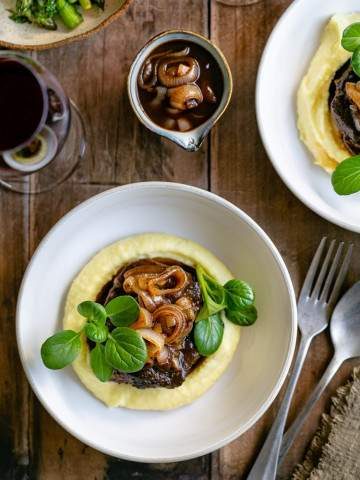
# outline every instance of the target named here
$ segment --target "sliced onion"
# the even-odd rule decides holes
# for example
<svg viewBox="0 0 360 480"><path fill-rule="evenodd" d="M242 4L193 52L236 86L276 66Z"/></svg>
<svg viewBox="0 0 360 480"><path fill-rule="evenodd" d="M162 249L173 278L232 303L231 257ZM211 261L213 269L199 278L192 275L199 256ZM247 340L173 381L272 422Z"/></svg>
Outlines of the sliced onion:
<svg viewBox="0 0 360 480"><path fill-rule="evenodd" d="M169 305L164 305L155 310L153 314L153 319L155 323L159 322L161 324L163 332L167 332L169 330L168 325L168 321L175 321L175 325L170 334L166 336L165 343L169 344L178 342L183 338L184 334L187 324L185 316L183 312L180 307L176 305L171 304Z"/></svg>
<svg viewBox="0 0 360 480"><path fill-rule="evenodd" d="M164 335L160 334L149 328L144 328L142 329L138 329L137 332L147 341L151 344L152 344L152 349L151 347L152 354L159 352L163 349L165 341Z"/></svg>
<svg viewBox="0 0 360 480"><path fill-rule="evenodd" d="M189 298L184 296L185 297L180 297L175 303L182 309L185 314L185 315L189 321L194 321L195 319L195 314L194 307L192 302Z"/></svg>
<svg viewBox="0 0 360 480"><path fill-rule="evenodd" d="M137 320L131 326L131 328L135 329L146 328L151 328L153 325L153 320L152 316L150 312L144 308L140 308L140 312Z"/></svg>
<svg viewBox="0 0 360 480"><path fill-rule="evenodd" d="M168 362L169 356L169 351L167 347L165 345L156 356L156 359L159 364L160 365L165 364Z"/></svg>
<svg viewBox="0 0 360 480"><path fill-rule="evenodd" d="M139 302L141 306L145 307L148 311L152 313L153 312L159 307L170 302L167 298L160 296L151 296L148 292L144 291L140 291L138 294L139 298Z"/></svg>
<svg viewBox="0 0 360 480"><path fill-rule="evenodd" d="M151 279L148 284L148 290L152 296L161 295L168 295L172 294L177 293L183 289L188 283L188 278L185 271L179 266L174 266L166 269L164 273L155 278ZM166 289L167 288L162 288L172 277L175 281L175 287Z"/></svg>

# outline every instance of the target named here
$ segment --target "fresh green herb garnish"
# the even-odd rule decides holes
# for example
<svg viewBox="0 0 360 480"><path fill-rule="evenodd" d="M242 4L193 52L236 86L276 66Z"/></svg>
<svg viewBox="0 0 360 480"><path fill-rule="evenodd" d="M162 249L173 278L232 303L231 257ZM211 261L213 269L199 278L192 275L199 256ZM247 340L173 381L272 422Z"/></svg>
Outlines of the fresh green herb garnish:
<svg viewBox="0 0 360 480"><path fill-rule="evenodd" d="M81 337L82 331L90 341L97 343L90 353L90 365L98 379L104 382L110 379L114 368L128 373L143 369L147 356L147 350L145 342L138 332L126 327L137 320L139 312L139 305L133 297L124 295L115 298L104 307L98 303L90 301L85 301L78 305L77 311L87 319L83 327L79 332L68 330L57 333L45 341L40 349L43 362L49 369L61 369L73 362L80 352L81 348ZM116 328L110 332L106 323L107 317Z"/></svg>
<svg viewBox="0 0 360 480"><path fill-rule="evenodd" d="M105 308L107 317L110 317L111 321L114 325L118 327L123 326L128 326L135 322L139 315L139 306L137 302L133 297L124 295L115 298L108 303Z"/></svg>
<svg viewBox="0 0 360 480"><path fill-rule="evenodd" d="M64 330L55 334L47 339L43 344L41 348L41 354L44 364L51 369L61 369L73 362L79 353L81 348L80 332L78 333L71 330Z"/></svg>
<svg viewBox="0 0 360 480"><path fill-rule="evenodd" d="M348 26L343 32L341 43L342 47L346 50L352 53L351 63L354 71L360 77L360 22L356 22Z"/></svg>
<svg viewBox="0 0 360 480"><path fill-rule="evenodd" d="M204 318L196 322L194 330L194 339L196 347L199 353L204 356L208 356L214 353L219 347L222 341L224 329L224 325L219 313L215 313L217 314L212 315L207 318Z"/></svg>
<svg viewBox="0 0 360 480"><path fill-rule="evenodd" d="M147 357L147 350L145 342L141 336L136 331L126 327L118 327L112 331L105 346L105 357L107 362L114 368L121 371L129 373L135 372L141 370L143 367Z"/></svg>
<svg viewBox="0 0 360 480"><path fill-rule="evenodd" d="M92 341L98 343L102 343L106 341L108 337L108 328L105 324L101 324L97 323L87 322L84 328L85 335Z"/></svg>
<svg viewBox="0 0 360 480"><path fill-rule="evenodd" d="M91 350L90 355L90 364L93 371L96 376L100 381L104 382L109 381L112 375L113 369L108 363L105 358L105 346L99 343Z"/></svg>
<svg viewBox="0 0 360 480"><path fill-rule="evenodd" d="M247 326L253 324L257 318L257 311L254 305L254 293L252 289L246 282L234 279L229 281L223 286L205 272L201 266L197 266L196 271L203 298L204 304L197 317L194 333L194 339L197 350L203 355L207 356L215 352L219 347L221 343L223 334L223 325L219 313L224 310L227 318L232 322L238 325Z"/></svg>
<svg viewBox="0 0 360 480"><path fill-rule="evenodd" d="M80 315L86 318L89 322L100 323L105 324L107 315L105 308L100 304L96 302L90 301L84 301L78 305L77 309Z"/></svg>
<svg viewBox="0 0 360 480"><path fill-rule="evenodd" d="M336 193L340 195L349 195L360 191L360 154L349 158L341 162L337 167L333 173L331 179L333 187Z"/></svg>

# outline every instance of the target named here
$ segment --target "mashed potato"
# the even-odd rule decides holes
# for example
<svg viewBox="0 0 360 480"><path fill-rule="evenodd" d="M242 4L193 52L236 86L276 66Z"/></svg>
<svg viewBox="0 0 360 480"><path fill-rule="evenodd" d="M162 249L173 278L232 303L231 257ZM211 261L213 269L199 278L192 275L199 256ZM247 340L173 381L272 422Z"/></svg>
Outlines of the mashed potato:
<svg viewBox="0 0 360 480"><path fill-rule="evenodd" d="M313 155L315 163L331 173L339 163L350 156L337 132L333 127L328 102L330 85L336 71L349 59L351 54L342 48L341 41L343 30L352 23L360 21L360 14L338 14L333 16L325 28L320 45L301 84L297 95L298 127L301 139Z"/></svg>
<svg viewBox="0 0 360 480"><path fill-rule="evenodd" d="M85 320L77 311L77 305L81 302L87 300L95 300L98 293L105 284L112 278L122 265L142 258L159 257L171 258L192 266L199 264L203 266L219 283L223 284L233 277L229 271L213 254L203 247L191 241L177 237L164 234L144 234L121 240L105 248L92 258L75 279L71 286L67 298L63 323L64 329L80 330ZM123 407L146 410L164 410L178 407L190 403L209 389L226 369L234 354L240 338L240 328L230 322L223 316L225 326L223 340L218 350L212 355L208 357L188 375L182 385L173 389L159 388L138 389L130 385L111 382L101 383L93 373L89 361L89 349L85 338L82 339L82 349L80 354L73 363L73 367L82 382L93 394L107 405L113 407Z"/></svg>

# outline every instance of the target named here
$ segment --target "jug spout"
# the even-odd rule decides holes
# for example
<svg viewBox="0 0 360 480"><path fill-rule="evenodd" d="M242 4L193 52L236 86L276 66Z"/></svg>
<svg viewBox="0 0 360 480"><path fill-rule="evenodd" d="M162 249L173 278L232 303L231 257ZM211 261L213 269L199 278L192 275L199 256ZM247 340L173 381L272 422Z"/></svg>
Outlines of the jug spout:
<svg viewBox="0 0 360 480"><path fill-rule="evenodd" d="M204 139L208 133L211 128L211 125L204 125L188 132L171 132L162 135L166 137L187 151L192 152L196 151L200 148L202 144Z"/></svg>

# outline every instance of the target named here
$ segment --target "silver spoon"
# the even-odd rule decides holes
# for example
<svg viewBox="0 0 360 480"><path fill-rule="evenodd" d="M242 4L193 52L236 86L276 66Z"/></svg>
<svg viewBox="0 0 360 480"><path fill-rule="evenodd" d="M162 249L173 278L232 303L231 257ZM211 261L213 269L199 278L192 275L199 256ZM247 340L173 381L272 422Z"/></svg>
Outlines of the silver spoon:
<svg viewBox="0 0 360 480"><path fill-rule="evenodd" d="M306 403L298 416L284 435L279 457L279 464L281 463L296 437L309 413L339 368L345 360L360 356L360 281L352 286L340 300L334 310L331 318L330 327L330 332L335 351L333 357L318 384Z"/></svg>

